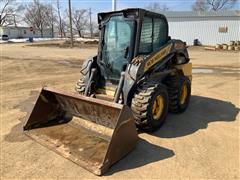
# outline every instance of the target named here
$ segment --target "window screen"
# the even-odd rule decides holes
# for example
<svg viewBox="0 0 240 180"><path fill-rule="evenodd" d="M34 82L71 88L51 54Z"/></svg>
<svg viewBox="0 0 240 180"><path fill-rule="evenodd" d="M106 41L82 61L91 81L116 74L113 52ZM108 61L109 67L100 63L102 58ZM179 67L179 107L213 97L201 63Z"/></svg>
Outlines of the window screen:
<svg viewBox="0 0 240 180"><path fill-rule="evenodd" d="M160 24L158 19L154 19L154 25L153 40L153 51L157 49L160 45L160 29L161 25L160 27L161 24Z"/></svg>
<svg viewBox="0 0 240 180"><path fill-rule="evenodd" d="M143 54L146 53L150 53L152 50L152 29L153 27L152 22L152 18L149 18L145 17L143 23L142 22L142 27L140 41L139 49L139 53Z"/></svg>
<svg viewBox="0 0 240 180"><path fill-rule="evenodd" d="M165 21L161 19L154 19L154 26L153 43L153 51L157 50L160 47L166 43L168 34L167 33L167 25Z"/></svg>
<svg viewBox="0 0 240 180"><path fill-rule="evenodd" d="M167 25L165 21L161 19L154 19L145 17L142 25L142 29L141 33L139 50L139 54L143 54L150 53L160 48L160 47L166 43L168 34L167 29Z"/></svg>

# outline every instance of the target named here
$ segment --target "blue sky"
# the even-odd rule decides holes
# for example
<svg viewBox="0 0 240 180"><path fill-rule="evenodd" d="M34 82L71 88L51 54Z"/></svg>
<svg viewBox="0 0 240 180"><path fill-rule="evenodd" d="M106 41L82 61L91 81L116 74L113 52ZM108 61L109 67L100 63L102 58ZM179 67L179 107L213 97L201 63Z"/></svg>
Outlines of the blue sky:
<svg viewBox="0 0 240 180"><path fill-rule="evenodd" d="M148 4L152 3L157 2L161 4L165 4L171 10L182 11L187 10L191 10L191 6L195 0L178 0L180 1L172 0L146 0L117 0L117 10L121 9L133 7L138 7L143 8L147 6ZM72 0L72 7L77 8L86 9L84 8L89 8L91 7L93 14L92 13L92 18L96 21L97 14L98 12L107 11L111 11L112 5L112 0ZM67 0L61 0L61 5L62 3L63 8L67 7ZM44 0L47 1L52 1L52 3L56 2L54 1L56 0Z"/></svg>
<svg viewBox="0 0 240 180"><path fill-rule="evenodd" d="M195 0L185 0L179 1L173 0L175 1L167 0L163 0L159 1L155 0L117 0L117 8L120 9L131 7L144 7L148 5L149 3L158 2L161 4L163 4L167 5L170 9L175 10L190 10L191 6L194 1ZM91 7L97 11L104 10L108 11L111 10L111 0L86 0L88 1L80 0L72 0L73 5L79 6L82 7Z"/></svg>
<svg viewBox="0 0 240 180"><path fill-rule="evenodd" d="M166 5L170 10L177 11L190 11L191 9L192 4L196 1L194 0L117 0L117 9L122 9L132 7L138 7L143 8L147 6L148 4L152 3L157 2L162 5ZM104 11L111 11L112 3L111 5L112 1L110 0L72 0L72 6L78 8L89 8L91 7L95 15L99 12ZM68 1L66 0L61 0L63 6L66 6ZM240 0L238 0L238 2L236 4L235 9L239 9L240 8L240 4L239 2ZM54 2L54 0L50 0L50 1Z"/></svg>
<svg viewBox="0 0 240 180"><path fill-rule="evenodd" d="M178 0L180 1L172 0L159 0L117 0L117 9L122 9L132 7L138 7L143 8L145 7L152 2L152 3L157 2L161 3L159 4L164 4L172 10L179 11L187 10L191 10L191 6L195 0ZM95 13L102 11L111 11L112 3L111 5L112 1L110 0L72 0L72 3L73 7L86 8L87 8L91 7ZM62 1L62 3L65 4L68 2L63 0Z"/></svg>
<svg viewBox="0 0 240 180"><path fill-rule="evenodd" d="M176 11L190 11L192 4L196 1L194 0L117 0L117 10L126 8L135 7L143 8L147 6L148 4L152 3L157 2L161 5L165 5L170 8L169 9L169 10ZM98 12L107 11L111 11L112 5L112 0L71 0L72 2L72 6L73 8L77 8L84 9L91 8L93 13L92 17L95 21ZM61 5L64 10L68 7L68 0L60 0ZM236 3L235 9L240 9L240 0ZM49 3L56 3L56 0L42 0ZM31 0L24 0L28 2Z"/></svg>

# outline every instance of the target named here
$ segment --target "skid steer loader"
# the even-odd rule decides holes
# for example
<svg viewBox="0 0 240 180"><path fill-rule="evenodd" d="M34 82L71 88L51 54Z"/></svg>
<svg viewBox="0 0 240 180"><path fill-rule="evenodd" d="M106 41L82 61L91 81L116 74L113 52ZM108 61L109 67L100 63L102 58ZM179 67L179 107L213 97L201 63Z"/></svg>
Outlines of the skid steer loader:
<svg viewBox="0 0 240 180"><path fill-rule="evenodd" d="M180 40L175 40L168 36L168 22L164 15L155 13L141 9L126 9L124 10L97 14L100 32L100 36L98 48L98 54L92 58L85 61L81 70L81 75L80 79L76 84L76 90L79 94L71 94L48 88L43 88L24 128L24 132L30 137L45 146L78 164L88 170L98 175L105 173L109 167L121 159L135 147L138 139L137 128L147 131L152 131L158 129L163 123L167 116L168 112L179 113L185 111L188 106L191 92L192 69L185 43Z"/></svg>

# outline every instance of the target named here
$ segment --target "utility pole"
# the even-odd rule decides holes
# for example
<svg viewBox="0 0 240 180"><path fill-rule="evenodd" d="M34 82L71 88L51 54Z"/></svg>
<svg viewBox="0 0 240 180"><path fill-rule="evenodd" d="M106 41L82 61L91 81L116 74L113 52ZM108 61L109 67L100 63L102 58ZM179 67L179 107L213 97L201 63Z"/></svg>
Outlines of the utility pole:
<svg viewBox="0 0 240 180"><path fill-rule="evenodd" d="M91 8L89 8L89 12L90 24L90 31L91 39L93 36L93 32L92 25L92 21L91 14L92 16Z"/></svg>
<svg viewBox="0 0 240 180"><path fill-rule="evenodd" d="M71 5L71 0L68 0L69 10L69 14L70 28L71 42L71 47L72 49L74 44L73 43L73 37L72 24L72 18Z"/></svg>
<svg viewBox="0 0 240 180"><path fill-rule="evenodd" d="M54 16L53 11L53 6L51 1L51 10L50 8L51 12L51 28L52 34L52 38L54 38L54 18L53 20Z"/></svg>
<svg viewBox="0 0 240 180"><path fill-rule="evenodd" d="M63 33L62 20L60 10L60 4L59 0L57 0L57 9L59 21L59 27L61 39L63 37Z"/></svg>
<svg viewBox="0 0 240 180"><path fill-rule="evenodd" d="M112 11L116 11L116 1L118 0L112 0Z"/></svg>

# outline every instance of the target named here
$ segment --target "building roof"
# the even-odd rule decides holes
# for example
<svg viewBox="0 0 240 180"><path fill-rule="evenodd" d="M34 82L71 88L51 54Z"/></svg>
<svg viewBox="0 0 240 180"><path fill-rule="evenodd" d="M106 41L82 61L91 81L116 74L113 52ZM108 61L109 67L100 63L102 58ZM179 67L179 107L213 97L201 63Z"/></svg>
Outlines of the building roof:
<svg viewBox="0 0 240 180"><path fill-rule="evenodd" d="M162 11L161 13L165 15L167 18L171 18L188 17L240 17L240 10L227 10L223 11L211 11L203 12L187 11Z"/></svg>
<svg viewBox="0 0 240 180"><path fill-rule="evenodd" d="M0 26L0 29L12 29L25 30L30 30L30 27L20 26L14 27L16 26ZM44 31L48 30L52 30L50 28L46 28L45 30L44 28ZM39 30L37 28L33 28L33 30Z"/></svg>
<svg viewBox="0 0 240 180"><path fill-rule="evenodd" d="M7 29L29 29L31 27L27 27L17 26L18 27L13 26L0 26L0 28Z"/></svg>
<svg viewBox="0 0 240 180"><path fill-rule="evenodd" d="M110 16L115 14L115 15L120 13L123 14L131 16L133 15L134 16L140 16L138 17L147 16L154 18L159 18L167 20L166 19L166 18L161 12L159 13L147 10L148 9L136 8L125 8L127 9L117 10L119 11L114 11L104 12L98 13L98 22L99 22L105 19L108 19Z"/></svg>

